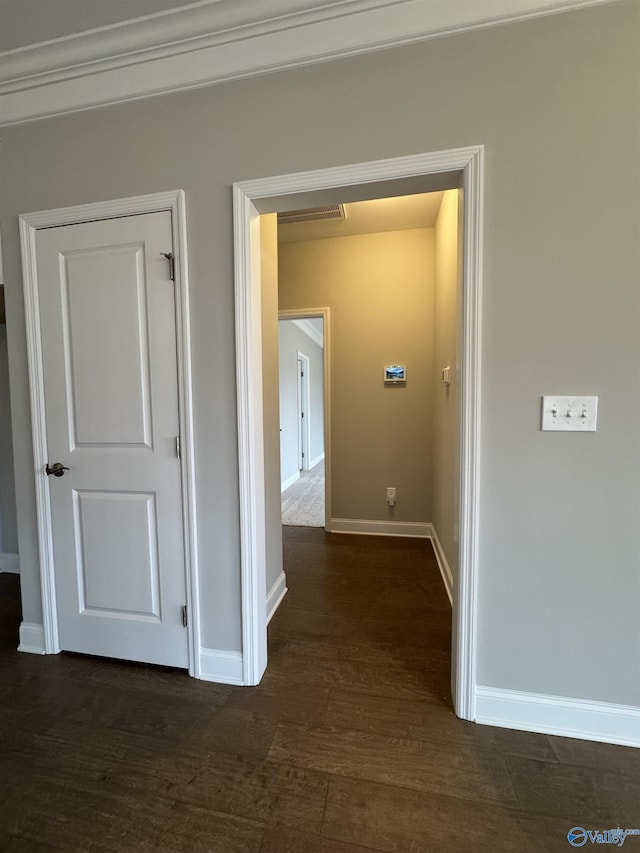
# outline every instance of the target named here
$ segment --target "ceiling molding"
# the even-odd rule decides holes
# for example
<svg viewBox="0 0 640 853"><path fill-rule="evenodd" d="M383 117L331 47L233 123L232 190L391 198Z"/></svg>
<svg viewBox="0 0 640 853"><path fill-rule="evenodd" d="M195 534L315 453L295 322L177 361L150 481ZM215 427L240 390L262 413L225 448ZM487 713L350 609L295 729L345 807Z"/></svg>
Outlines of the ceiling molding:
<svg viewBox="0 0 640 853"><path fill-rule="evenodd" d="M322 349L324 345L324 338L322 333L311 323L305 318L303 318L290 320L296 326Z"/></svg>
<svg viewBox="0 0 640 853"><path fill-rule="evenodd" d="M609 0L458 0L455 4L435 0L326 0L322 3L305 0L201 0L189 6L5 52L0 55L0 125L14 124L105 105L237 79L509 22L618 1Z"/></svg>

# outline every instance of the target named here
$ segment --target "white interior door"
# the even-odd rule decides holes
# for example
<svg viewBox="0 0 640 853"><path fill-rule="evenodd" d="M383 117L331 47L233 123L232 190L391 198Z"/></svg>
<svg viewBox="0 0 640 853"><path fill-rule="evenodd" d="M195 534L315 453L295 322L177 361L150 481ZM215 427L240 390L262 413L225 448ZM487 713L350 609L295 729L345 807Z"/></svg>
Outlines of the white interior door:
<svg viewBox="0 0 640 853"><path fill-rule="evenodd" d="M46 428L50 466L59 461L70 470L48 478L52 519L55 585L60 647L65 650L182 667L188 667L188 642L183 620L186 591L183 520L178 442L179 426L174 288L167 259L161 255L172 251L171 213L159 212L39 230L36 241L37 274L44 372Z"/></svg>

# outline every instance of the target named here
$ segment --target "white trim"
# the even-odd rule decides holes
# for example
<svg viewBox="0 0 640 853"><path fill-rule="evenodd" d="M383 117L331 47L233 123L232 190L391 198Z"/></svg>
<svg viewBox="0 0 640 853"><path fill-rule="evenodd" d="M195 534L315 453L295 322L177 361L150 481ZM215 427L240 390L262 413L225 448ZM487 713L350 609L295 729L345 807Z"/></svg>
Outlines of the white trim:
<svg viewBox="0 0 640 853"><path fill-rule="evenodd" d="M451 664L456 714L464 719L475 719L475 665L478 561L481 342L481 272L483 217L483 146L476 146L266 178L234 184L234 216L236 339L241 529L241 563L244 654L260 661L260 677L266 665L268 647L263 603L266 584L264 486L264 462L262 452L262 386L260 290L259 235L255 234L256 202L264 213L277 211L277 198L327 189L337 192L344 188L386 182L386 195L394 193L394 181L432 176L461 175L464 198L463 283L461 344L462 348L460 444L461 457L459 570L454 600L455 656ZM328 364L329 331L325 324L325 364ZM325 432L325 448L330 461L330 428ZM297 316L313 315L308 309ZM260 681L247 678L246 684Z"/></svg>
<svg viewBox="0 0 640 853"><path fill-rule="evenodd" d="M20 572L20 566L19 555L16 553L10 553L4 552L0 554L0 572L19 574Z"/></svg>
<svg viewBox="0 0 640 853"><path fill-rule="evenodd" d="M453 688L456 713L464 719L473 719L475 710L476 656L477 587L479 556L479 518L482 330L481 326L484 177L484 148L480 147L467 163L461 182L464 202L464 218L460 344L460 388L459 533L459 557L457 583L455 591L453 623L456 634L456 663L453 669Z"/></svg>
<svg viewBox="0 0 640 853"><path fill-rule="evenodd" d="M308 320L308 318L301 318L297 319L293 319L291 322L313 341L317 345L322 348L324 343L323 338L323 334L318 331Z"/></svg>
<svg viewBox="0 0 640 853"><path fill-rule="evenodd" d="M205 681L235 685L243 685L243 656L238 652L221 651L204 647L200 649L199 662L200 679Z"/></svg>
<svg viewBox="0 0 640 853"><path fill-rule="evenodd" d="M309 469L311 470L317 466L315 465L317 465L324 461L325 457L325 453L323 452L313 460L311 461L309 465Z"/></svg>
<svg viewBox="0 0 640 853"><path fill-rule="evenodd" d="M179 418L181 441L181 479L186 579L186 602L188 615L189 673L192 677L200 678L200 645L201 641L197 519L193 394L191 351L190 297L188 267L186 204L185 192L179 189L175 194L175 202L172 208L172 217L174 244L174 269L176 293L176 337L178 372Z"/></svg>
<svg viewBox="0 0 640 853"><path fill-rule="evenodd" d="M292 485L300 479L300 471L297 471L281 484L281 493L283 492Z"/></svg>
<svg viewBox="0 0 640 853"><path fill-rule="evenodd" d="M285 571L282 571L270 590L267 596L266 607L267 615L266 619L268 624L271 620L287 592L286 579Z"/></svg>
<svg viewBox="0 0 640 853"><path fill-rule="evenodd" d="M502 689L478 686L476 690L476 723L581 739L640 747L640 707Z"/></svg>
<svg viewBox="0 0 640 853"><path fill-rule="evenodd" d="M451 605L453 605L453 574L448 562L447 558L436 531L432 525L431 538L436 559L442 578L445 589Z"/></svg>
<svg viewBox="0 0 640 853"><path fill-rule="evenodd" d="M43 614L44 648L47 654L60 652L55 594L52 525L48 478L42 473L47 460L47 439L44 403L44 390L36 259L36 237L38 229L122 216L167 211L171 214L174 245L175 272L179 415L181 434L181 472L188 623L189 674L199 678L200 612L198 580L195 475L193 431L189 290L187 258L185 194L182 189L140 196L25 214L19 217L22 253L34 463Z"/></svg>
<svg viewBox="0 0 640 853"><path fill-rule="evenodd" d="M20 227L25 308L26 335L29 375L30 409L31 413L35 487L43 619L43 645L45 653L51 654L60 652L58 636L56 598L53 567L54 563L50 498L48 478L41 473L48 459L44 402L43 360L41 346L39 301L37 295L36 234L41 214L35 214L36 221L22 217L19 221Z"/></svg>
<svg viewBox="0 0 640 853"><path fill-rule="evenodd" d="M430 539L432 535L432 525L428 523L383 521L379 520L367 520L331 518L331 532L336 533L376 536L386 536Z"/></svg>
<svg viewBox="0 0 640 853"><path fill-rule="evenodd" d="M446 3L437 0L330 0L320 3L303 0L272 0L268 3L239 3L235 0L202 0L189 6L8 51L0 55L0 114L7 125L75 111L262 74L505 23L612 2L608 0L494 0L489 4L468 0Z"/></svg>
<svg viewBox="0 0 640 853"><path fill-rule="evenodd" d="M260 682L267 663L265 598L266 594L266 524L263 428L261 283L260 278L260 221L258 213L250 198L237 184L233 186L234 220L234 275L239 472L243 670L243 683L254 686Z"/></svg>
<svg viewBox="0 0 640 853"><path fill-rule="evenodd" d="M45 647L45 633L43 624L23 622L20 624L19 633L19 642L18 651L27 653L43 655L47 653Z"/></svg>
<svg viewBox="0 0 640 853"><path fill-rule="evenodd" d="M310 398L311 394L310 383L310 358L298 348L297 353L297 371L302 361L302 376L297 375L298 403L299 454L298 459L301 469L306 471L310 469L309 458L311 443L311 437ZM305 417L300 416L305 413Z"/></svg>

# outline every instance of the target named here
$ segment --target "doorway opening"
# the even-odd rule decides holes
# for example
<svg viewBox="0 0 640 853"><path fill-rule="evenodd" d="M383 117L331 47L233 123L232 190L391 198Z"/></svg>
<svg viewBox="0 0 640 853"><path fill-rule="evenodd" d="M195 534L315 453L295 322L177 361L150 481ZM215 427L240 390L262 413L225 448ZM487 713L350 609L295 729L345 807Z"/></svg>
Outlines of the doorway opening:
<svg viewBox="0 0 640 853"><path fill-rule="evenodd" d="M327 366L325 355L328 345L325 329L325 314L301 314L285 311L279 313L279 383L281 496L282 524L286 526L325 528L328 522L326 494L330 491L330 470L325 443L328 426L325 419Z"/></svg>
<svg viewBox="0 0 640 853"><path fill-rule="evenodd" d="M480 391L480 283L482 182L482 147L472 147L245 182L234 185L235 229L238 407L240 443L241 535L243 626L243 675L245 684L258 684L267 664L265 591L266 587L266 521L264 497L263 414L261 372L261 284L259 258L259 214L298 209L322 204L398 196L445 189L461 189L463 234L462 242L460 344L460 405L459 436L460 454L458 571L453 594L454 615L453 626L452 690L456 715L468 719L475 719L475 631L477 556L479 413Z"/></svg>

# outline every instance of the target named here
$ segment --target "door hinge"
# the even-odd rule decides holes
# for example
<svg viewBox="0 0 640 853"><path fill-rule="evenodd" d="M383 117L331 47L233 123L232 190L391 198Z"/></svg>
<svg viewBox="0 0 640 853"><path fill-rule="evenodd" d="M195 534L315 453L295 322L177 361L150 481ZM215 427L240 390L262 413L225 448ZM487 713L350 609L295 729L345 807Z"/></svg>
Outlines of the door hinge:
<svg viewBox="0 0 640 853"><path fill-rule="evenodd" d="M181 609L182 613L182 623L183 627L187 627L188 623L188 619L187 606L183 605Z"/></svg>
<svg viewBox="0 0 640 853"><path fill-rule="evenodd" d="M180 435L176 436L176 455L177 459L181 460L181 444Z"/></svg>
<svg viewBox="0 0 640 853"><path fill-rule="evenodd" d="M169 275L171 280L175 282L175 262L174 255L171 251L167 253L163 252L159 253L168 260L169 264Z"/></svg>

